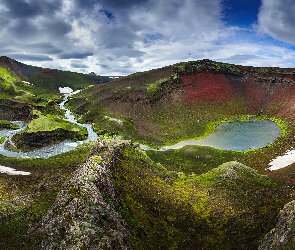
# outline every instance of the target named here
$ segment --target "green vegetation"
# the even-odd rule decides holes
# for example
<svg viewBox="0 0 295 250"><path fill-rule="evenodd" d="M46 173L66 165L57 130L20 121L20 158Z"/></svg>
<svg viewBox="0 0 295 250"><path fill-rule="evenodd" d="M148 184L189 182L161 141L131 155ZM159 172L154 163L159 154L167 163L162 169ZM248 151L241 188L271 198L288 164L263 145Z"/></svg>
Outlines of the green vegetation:
<svg viewBox="0 0 295 250"><path fill-rule="evenodd" d="M200 72L208 70L218 73L228 74L235 75L242 75L242 73L241 66L232 64L217 62L216 62L209 60L200 60L196 61L193 61L184 63L184 62L173 65L176 72L180 73L181 72L189 73L196 72Z"/></svg>
<svg viewBox="0 0 295 250"><path fill-rule="evenodd" d="M9 121L5 120L0 120L0 130L7 129L17 129L20 127L14 124Z"/></svg>
<svg viewBox="0 0 295 250"><path fill-rule="evenodd" d="M133 234L131 242L133 249L160 249L164 247L168 249L194 249L195 245L203 249L232 249L237 245L244 249L256 249L259 238L272 228L272 222L275 218L280 207L288 198L282 194L281 188L266 176L259 175L255 170L235 161L224 164L202 175L190 174L166 170L163 166L152 161L141 151L127 145L117 153L113 171L116 188L119 192L122 203L121 214L128 223Z"/></svg>
<svg viewBox="0 0 295 250"><path fill-rule="evenodd" d="M46 141L53 140L60 133L75 132L84 137L87 130L62 119L63 113L56 104L62 99L57 88L67 86L75 89L86 88L70 99L68 106L83 123L92 123L97 133L103 138L123 138L154 147L170 145L186 139L195 139L207 136L222 122L256 119L269 119L277 123L282 129L281 136L273 143L264 148L244 152L220 150L208 147L188 146L181 149L162 152L140 150L135 144L129 143L116 147L111 166L113 182L121 202L108 200L124 218L132 233L131 244L133 249L193 249L197 247L204 250L235 249L237 245L242 249L257 249L258 241L273 227L278 210L294 196L294 165L275 173L268 173L265 169L271 159L295 147L295 128L290 117L278 115L279 109L272 103L264 107L262 102L253 108L250 101L259 100L260 96L248 100L243 88L235 81L244 74L242 66L205 61L181 63L172 66L143 73L137 73L106 84L96 85L104 78L62 71L22 66L17 74L11 69L0 68L0 98L14 100L16 107L20 103L26 103L32 112L27 128L21 135L35 134L44 132ZM68 153L46 159L19 159L0 156L0 164L20 170L31 172L30 176L8 176L0 173L0 249L31 249L37 247L42 239L42 235L28 236L27 231L39 222L53 202L62 184L75 169L89 157L92 144L85 144ZM238 91L237 95L223 102L186 102L182 94L187 91L179 75L197 74L203 71L230 76L227 81L234 82L231 87ZM104 148L93 157L96 163L101 164L109 152ZM0 123L0 128L16 128L9 122L3 119ZM293 98L286 98L285 102L279 104L281 109ZM258 73L268 74L268 70L259 69ZM68 190L74 197L78 189ZM254 70L247 67L248 73ZM70 215L65 218L71 222ZM271 97L271 92L264 95ZM33 84L25 83L23 79Z"/></svg>
<svg viewBox="0 0 295 250"><path fill-rule="evenodd" d="M45 115L39 115L38 119L34 119L29 123L27 128L25 132L29 133L41 131L52 131L59 128L70 131L75 131L79 132L84 135L88 133L87 132L86 128L79 126L68 121L63 120L60 118L53 115L49 115L43 116Z"/></svg>
<svg viewBox="0 0 295 250"><path fill-rule="evenodd" d="M9 73L6 68L0 68L0 98L5 98L9 97L14 96L17 94L18 94L16 89L15 82L19 81L19 79L12 76Z"/></svg>
<svg viewBox="0 0 295 250"><path fill-rule="evenodd" d="M67 153L46 159L34 159L8 158L0 155L0 165L9 166L19 170L30 172L30 176L8 176L0 173L0 248L9 250L22 249L27 250L32 249L39 244L42 239L42 235L36 235L32 237L26 233L30 227L41 220L53 202L63 182L66 180L67 176L75 170L79 164L84 162L88 158L92 144L86 144L80 146L76 149Z"/></svg>

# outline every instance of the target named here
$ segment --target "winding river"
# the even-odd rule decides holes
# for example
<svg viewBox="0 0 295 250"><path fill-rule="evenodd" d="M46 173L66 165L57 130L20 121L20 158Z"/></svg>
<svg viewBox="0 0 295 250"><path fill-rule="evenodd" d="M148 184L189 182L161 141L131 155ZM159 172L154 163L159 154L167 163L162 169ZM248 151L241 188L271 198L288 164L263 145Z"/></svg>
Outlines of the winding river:
<svg viewBox="0 0 295 250"><path fill-rule="evenodd" d="M157 150L141 144L140 147L145 150L149 150L164 151L172 149L178 149L188 145L194 145L209 146L222 149L231 150L246 150L252 148L259 148L267 146L268 143L272 143L276 138L280 136L280 128L275 123L268 120L262 120L264 121L252 122L242 122L222 123L216 128L215 132L208 136L208 137L197 140L188 140L182 141L174 145L163 147ZM27 125L24 121L13 121L11 122L19 126L19 129L13 130L4 130L0 131L0 137L6 137L4 142L0 144L0 154L9 157L32 158L46 158L67 152L86 142L98 140L98 136L94 131L91 124L78 123L71 111L65 107L69 97L79 92L66 87L64 88L60 88L60 91L64 96L62 101L59 105L60 109L65 111L66 120L70 122L86 128L88 132L88 137L83 141L76 141L66 140L54 145L49 146L30 152L16 152L5 149L4 145L8 140L10 144L14 144L11 140L12 136L26 129ZM276 170L287 166L295 162L295 150L290 150L285 156L281 156L273 160L270 164L269 170ZM3 166L0 166L0 173L5 173L13 175L17 174L22 175L28 175L28 172L17 171L14 169Z"/></svg>
<svg viewBox="0 0 295 250"><path fill-rule="evenodd" d="M69 88L64 92L62 92L63 88L60 88L61 93L64 93L64 96L63 101L58 106L63 110L65 110L65 114L66 120L78 125L86 128L88 132L88 137L83 141L76 141L66 140L54 145L44 147L40 149L34 151L28 152L16 152L7 150L4 146L7 141L13 144L11 141L12 136L19 132L23 131L27 126L26 122L20 121L13 121L11 122L19 126L19 129L13 130L4 130L0 131L0 137L6 137L5 141L0 145L0 154L9 157L32 158L47 158L63 153L67 152L74 149L79 145L83 144L84 142L95 141L98 139L98 135L94 131L91 124L84 124L78 123L71 111L65 107L66 102L67 102L69 97L79 92L79 91L72 92Z"/></svg>

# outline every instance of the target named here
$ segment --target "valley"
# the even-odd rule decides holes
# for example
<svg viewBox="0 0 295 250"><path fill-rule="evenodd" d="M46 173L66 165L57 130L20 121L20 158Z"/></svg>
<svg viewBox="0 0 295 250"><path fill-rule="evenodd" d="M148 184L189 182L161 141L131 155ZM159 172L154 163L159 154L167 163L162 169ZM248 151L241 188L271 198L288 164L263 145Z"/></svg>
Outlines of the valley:
<svg viewBox="0 0 295 250"><path fill-rule="evenodd" d="M0 135L3 144L13 155L0 155L0 165L31 174L23 175L10 175L0 169L0 249L200 249L204 250L257 249L271 239L264 239L265 235L276 226L276 218L281 208L294 199L295 170L293 162L283 168L272 171L268 169L270 161L295 148L295 97L295 69L259 68L221 63L208 60L180 63L145 72L140 72L111 81L104 77L27 66L6 57L0 57L0 126L2 130L16 130L15 124L10 121L24 121L28 126L11 138L13 143L5 143L4 135ZM253 117L258 118L255 122L270 120L275 126L267 130L278 130L277 135L260 147L232 150L200 145L188 145L172 149L171 145L188 140L205 140L223 123L250 122ZM38 158L30 157L30 152L65 142L70 144L70 150L55 149L56 154ZM140 145L157 149L166 148L166 150L143 150ZM60 93L60 88L73 90L73 93ZM272 239L273 248L279 246L279 240ZM289 241L282 243L286 249L292 249ZM18 150L25 151L28 157L20 157Z"/></svg>

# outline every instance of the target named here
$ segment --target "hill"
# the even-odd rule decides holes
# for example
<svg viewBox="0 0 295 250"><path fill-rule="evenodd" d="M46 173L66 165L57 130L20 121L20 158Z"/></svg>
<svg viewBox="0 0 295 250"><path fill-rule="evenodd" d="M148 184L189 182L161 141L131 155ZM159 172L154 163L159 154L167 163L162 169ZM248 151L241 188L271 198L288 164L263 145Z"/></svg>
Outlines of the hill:
<svg viewBox="0 0 295 250"><path fill-rule="evenodd" d="M86 143L69 152L46 159L22 159L0 156L0 164L32 173L27 176L8 176L0 173L0 247L4 249L191 249L213 250L257 249L259 243L270 230L275 227L277 214L284 205L293 200L295 177L294 164L281 170L271 172L266 170L270 160L295 147L294 100L295 69L247 67L204 60L180 63L162 68L134 74L103 84L95 84L85 75L27 66L2 56L2 97L0 105L0 120L22 119L27 121L31 130L22 131L22 142L27 138L26 133L40 133L51 141L60 130L68 127L64 120L64 115L57 104L61 99L57 88L61 86L68 86L74 89L83 88L81 92L71 97L68 106L82 123L91 123L100 137L96 143ZM194 145L175 150L161 151L143 151L137 143L157 147L173 144L184 139L200 138L212 133L218 124L223 121L250 120L254 115L258 119L271 119L281 126L281 136L267 147L244 151L224 150ZM6 126L11 124L7 121L1 121Z"/></svg>
<svg viewBox="0 0 295 250"><path fill-rule="evenodd" d="M0 60L0 68L6 69L9 76L14 82L17 81L23 82L35 86L35 90L40 94L51 93L59 93L58 87L71 87L74 91L80 88L84 88L92 84L97 84L110 81L109 77L105 76L99 76L87 74L83 74L74 72L64 71L46 68L37 67L24 64L7 57L1 55ZM2 74L1 74L3 79L3 72Z"/></svg>

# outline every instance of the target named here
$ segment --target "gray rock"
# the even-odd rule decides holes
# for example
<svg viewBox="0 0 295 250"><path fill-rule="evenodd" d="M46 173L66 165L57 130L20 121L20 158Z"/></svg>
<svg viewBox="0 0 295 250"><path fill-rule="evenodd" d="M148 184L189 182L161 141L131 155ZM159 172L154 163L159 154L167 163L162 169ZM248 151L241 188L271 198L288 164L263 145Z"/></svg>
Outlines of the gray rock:
<svg viewBox="0 0 295 250"><path fill-rule="evenodd" d="M277 222L276 227L269 232L264 238L259 246L258 250L290 250L295 249L295 199L285 205L283 209L279 213Z"/></svg>
<svg viewBox="0 0 295 250"><path fill-rule="evenodd" d="M103 156L94 154L88 161L77 169L63 185L61 191L57 196L56 200L43 219L40 225L33 229L33 233L43 233L45 237L41 244L37 249L65 249L69 250L80 249L130 249L128 242L130 234L124 221L116 209L119 205L119 201L116 197L115 191L111 182L111 173L109 169L114 152L102 143L98 143L96 147L108 148L107 153Z"/></svg>

